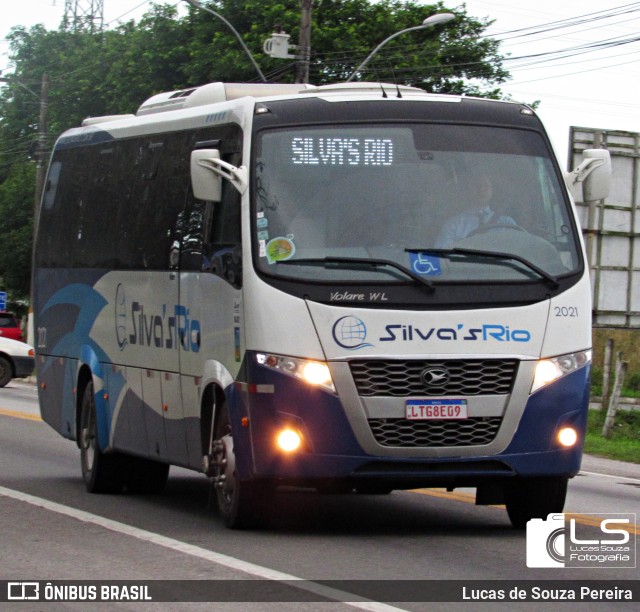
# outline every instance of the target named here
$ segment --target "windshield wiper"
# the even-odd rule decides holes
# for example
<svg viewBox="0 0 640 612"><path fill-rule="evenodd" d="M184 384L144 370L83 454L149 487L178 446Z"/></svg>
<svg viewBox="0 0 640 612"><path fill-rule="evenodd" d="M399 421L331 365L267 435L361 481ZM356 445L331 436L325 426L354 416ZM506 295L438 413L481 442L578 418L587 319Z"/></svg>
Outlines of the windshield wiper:
<svg viewBox="0 0 640 612"><path fill-rule="evenodd" d="M540 276L551 288L556 289L560 286L557 277L550 274L532 262L516 254L515 254L463 248L443 249L435 249L425 248L421 249L405 248L405 252L414 253L423 253L444 256L460 255L477 256L502 260L512 260L522 264L527 268Z"/></svg>
<svg viewBox="0 0 640 612"><path fill-rule="evenodd" d="M432 292L436 289L430 280L424 278L398 263L392 260L333 256L321 258L308 258L292 259L276 262L280 264L295 265L322 266L326 268L334 267L350 269L357 269L363 267L377 269L386 267L396 269Z"/></svg>

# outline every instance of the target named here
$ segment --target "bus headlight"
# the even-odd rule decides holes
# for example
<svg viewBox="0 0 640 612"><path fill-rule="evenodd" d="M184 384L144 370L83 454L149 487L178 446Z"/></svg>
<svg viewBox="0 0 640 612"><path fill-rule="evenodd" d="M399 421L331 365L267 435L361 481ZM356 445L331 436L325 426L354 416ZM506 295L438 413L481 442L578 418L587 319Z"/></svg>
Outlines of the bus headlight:
<svg viewBox="0 0 640 612"><path fill-rule="evenodd" d="M532 393L562 377L579 369L590 363L592 355L592 350L587 350L538 361L535 371L534 379L531 390Z"/></svg>
<svg viewBox="0 0 640 612"><path fill-rule="evenodd" d="M326 363L318 362L307 362L302 369L302 375L306 382L313 385L317 385L326 386L332 383L331 375L328 367Z"/></svg>
<svg viewBox="0 0 640 612"><path fill-rule="evenodd" d="M256 357L259 364L292 376L312 386L321 387L335 394L335 389L329 368L327 363L319 361L302 359L285 356L281 356L272 354L258 353Z"/></svg>

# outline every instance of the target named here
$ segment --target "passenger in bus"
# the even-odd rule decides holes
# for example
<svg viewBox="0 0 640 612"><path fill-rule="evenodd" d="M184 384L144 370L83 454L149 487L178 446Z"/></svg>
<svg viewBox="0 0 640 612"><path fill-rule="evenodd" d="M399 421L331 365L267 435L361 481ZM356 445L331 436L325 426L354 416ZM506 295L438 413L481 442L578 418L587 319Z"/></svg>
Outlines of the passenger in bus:
<svg viewBox="0 0 640 612"><path fill-rule="evenodd" d="M463 200L472 204L470 210L459 213L445 221L436 240L435 247L439 249L447 249L451 248L460 241L472 235L507 226L514 226L514 228L519 229L514 219L497 211L494 182L488 173L479 169L473 169L468 176L468 181Z"/></svg>

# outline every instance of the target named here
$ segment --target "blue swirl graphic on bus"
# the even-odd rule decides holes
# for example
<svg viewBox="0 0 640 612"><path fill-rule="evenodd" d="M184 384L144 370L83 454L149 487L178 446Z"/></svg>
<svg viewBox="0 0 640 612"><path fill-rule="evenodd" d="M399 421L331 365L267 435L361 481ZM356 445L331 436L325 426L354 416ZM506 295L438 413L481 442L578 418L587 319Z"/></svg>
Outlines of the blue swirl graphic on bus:
<svg viewBox="0 0 640 612"><path fill-rule="evenodd" d="M367 333L367 329L365 323L359 318L352 316L346 316L337 320L334 324L332 330L333 337L336 343L341 347L350 350L356 350L361 348L373 346L372 344L365 342Z"/></svg>

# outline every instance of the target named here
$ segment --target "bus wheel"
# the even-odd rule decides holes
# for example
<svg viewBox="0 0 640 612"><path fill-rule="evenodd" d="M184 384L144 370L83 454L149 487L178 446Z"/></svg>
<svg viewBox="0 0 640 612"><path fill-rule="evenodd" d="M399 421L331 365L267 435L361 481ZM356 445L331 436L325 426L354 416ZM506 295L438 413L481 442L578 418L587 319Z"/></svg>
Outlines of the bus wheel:
<svg viewBox="0 0 640 612"><path fill-rule="evenodd" d="M141 494L157 494L162 492L168 479L170 465L156 461L139 457L128 457L126 461L126 472L124 476L124 482L129 492Z"/></svg>
<svg viewBox="0 0 640 612"><path fill-rule="evenodd" d="M105 454L100 451L98 443L98 432L93 383L89 382L84 392L81 408L80 437L81 465L83 478L87 491L94 493L117 493L121 491L123 486L122 471L122 457L117 454Z"/></svg>
<svg viewBox="0 0 640 612"><path fill-rule="evenodd" d="M563 512L568 483L568 479L563 477L549 477L547 478L518 478L505 486L505 503L508 515L513 526L519 529L524 529L528 521L534 518L546 519L548 514Z"/></svg>
<svg viewBox="0 0 640 612"><path fill-rule="evenodd" d="M269 483L257 481L242 481L237 478L233 439L228 408L225 402L218 416L215 429L214 454L214 468L213 485L216 490L217 504L218 510L227 527L235 529L249 528L263 526L268 520L268 514L272 498L273 489Z"/></svg>

